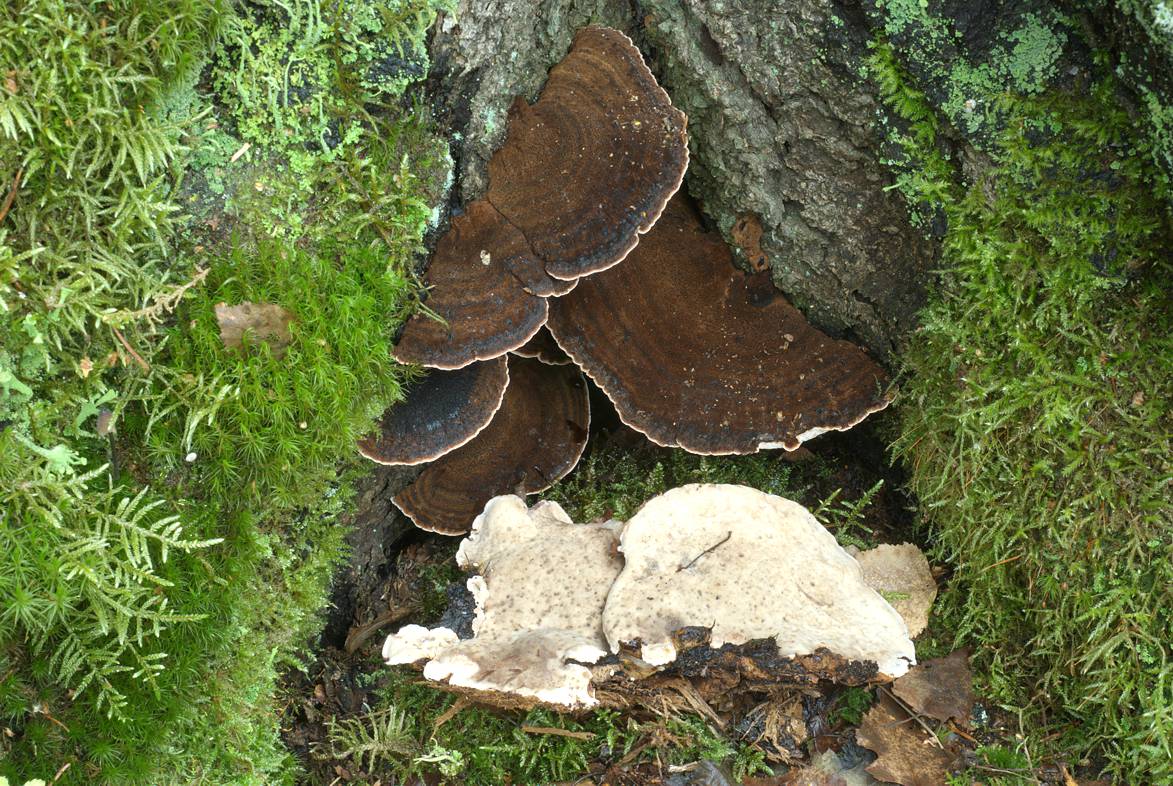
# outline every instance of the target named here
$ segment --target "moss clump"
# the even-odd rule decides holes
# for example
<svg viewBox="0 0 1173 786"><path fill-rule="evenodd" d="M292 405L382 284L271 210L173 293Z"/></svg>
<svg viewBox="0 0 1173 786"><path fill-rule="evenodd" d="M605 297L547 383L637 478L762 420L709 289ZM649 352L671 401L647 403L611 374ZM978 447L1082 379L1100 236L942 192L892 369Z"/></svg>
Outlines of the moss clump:
<svg viewBox="0 0 1173 786"><path fill-rule="evenodd" d="M1020 95L1037 95L1055 81L1071 32L1071 23L1054 9L1021 12L1010 9L980 23L979 27L988 26L995 35L988 41L967 41L957 29L949 15L924 0L877 0L872 15L885 38L894 44L949 122L975 140L985 142L1002 122L994 98L1009 89Z"/></svg>
<svg viewBox="0 0 1173 786"><path fill-rule="evenodd" d="M0 12L0 91L0 302L0 549L0 725L0 774L16 779L60 776L55 782L268 784L293 782L296 766L279 740L273 697L278 671L292 663L317 626L346 532L336 522L351 497L345 461L361 433L408 375L389 358L389 338L416 298L411 270L431 208L441 155L424 119L394 104L405 81L364 87L331 105L330 127L351 129L348 143L301 159L308 168L293 170L292 155L310 149L296 134L243 152L225 97L204 92L216 81L217 56L241 9L212 0L18 1ZM280 303L294 314L293 342L279 361L263 342L232 352L221 346L212 306L245 301ZM330 28L328 58L369 42L372 53L395 42L366 23L352 35L340 17ZM435 7L421 1L394 6L420 36ZM290 182L331 194L307 208ZM299 244L269 239L296 215ZM304 11L336 5L314 1L288 4ZM376 92L389 106L364 105Z"/></svg>
<svg viewBox="0 0 1173 786"><path fill-rule="evenodd" d="M447 714L456 698L419 682L417 676L401 670L390 673L382 690L383 703L369 714L330 723L328 741L315 751L319 758L345 760L357 767L369 783L390 778L397 782L421 776L477 786L563 782L585 774L598 764L610 765L625 759L625 764L657 761L664 766L706 760L728 763L738 778L767 770L762 753L750 746L728 742L699 717L685 715L640 722L605 709L577 718L538 709L527 712L498 712L474 706ZM550 733L551 728L567 734Z"/></svg>
<svg viewBox="0 0 1173 786"><path fill-rule="evenodd" d="M334 473L338 457L348 454L379 413L399 398L404 371L390 360L391 330L404 319L412 285L402 272L388 269L382 249L336 248L313 254L268 240L255 247L239 243L226 257L211 262L205 284L190 295L180 311L180 324L165 337L166 348L157 358L164 368L154 375L153 395L132 425L144 440L154 464L152 473L183 485L192 496L280 509L307 504L320 497ZM236 351L223 346L212 306L219 303L277 303L291 314L292 342L279 358L264 341Z"/></svg>
<svg viewBox="0 0 1173 786"><path fill-rule="evenodd" d="M1110 770L1126 780L1163 781L1173 778L1173 663L1166 643L1173 639L1173 542L1168 498L1173 436L1168 395L1173 386L1173 331L1168 304L1170 214L1168 185L1148 164L1150 154L1105 80L1086 95L1053 95L1037 99L1005 98L999 103L1007 124L996 140L994 167L966 188L933 164L918 199L935 202L947 217L942 291L925 312L904 361L903 430L894 450L911 468L911 486L937 539L936 555L956 569L941 607L959 640L975 644L991 695L1022 713L1039 735L1058 729L1065 745L1105 759ZM900 138L913 161L936 161L929 122L897 72L889 71L889 102L916 129Z"/></svg>

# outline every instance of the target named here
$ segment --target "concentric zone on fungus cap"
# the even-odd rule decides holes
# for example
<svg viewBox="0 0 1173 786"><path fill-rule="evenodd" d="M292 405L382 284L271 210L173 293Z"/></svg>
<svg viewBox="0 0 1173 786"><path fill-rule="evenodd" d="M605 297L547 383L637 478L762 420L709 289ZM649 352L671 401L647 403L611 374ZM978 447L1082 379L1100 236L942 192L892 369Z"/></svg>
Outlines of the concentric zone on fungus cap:
<svg viewBox="0 0 1173 786"><path fill-rule="evenodd" d="M480 200L469 205L465 213L452 219L449 231L440 239L428 268L429 294L426 305L445 321L438 321L425 314L415 314L407 323L392 353L396 360L442 369L458 369L476 361L495 358L526 343L547 320L547 300L526 290L514 273L516 268L537 265L522 234L503 220L487 202Z"/></svg>
<svg viewBox="0 0 1173 786"><path fill-rule="evenodd" d="M382 416L377 431L359 442L358 451L366 458L384 465L412 465L432 461L470 441L488 425L501 405L509 382L508 365L505 356L472 365L453 371L433 371L411 386L404 401L390 407Z"/></svg>
<svg viewBox="0 0 1173 786"><path fill-rule="evenodd" d="M532 107L519 100L511 110L506 142L489 162L490 187L486 198L524 235L550 275L568 281L600 271L620 262L657 220L671 196L678 190L688 163L686 116L672 105L667 93L659 86L637 48L625 34L609 28L589 27L579 30L569 54L553 68L540 98Z"/></svg>
<svg viewBox="0 0 1173 786"><path fill-rule="evenodd" d="M552 70L539 101L531 107L519 98L511 110L506 142L489 162L490 188L485 198L472 202L440 241L428 268L429 308L444 319L442 323L421 314L409 320L393 354L397 360L450 370L514 350L531 338L547 317L546 296L561 296L572 290L578 278L619 263L637 243L639 234L649 230L681 183L688 163L686 119L656 82L633 43L624 34L608 28L588 27L580 31L569 54Z"/></svg>
<svg viewBox="0 0 1173 786"><path fill-rule="evenodd" d="M506 493L531 494L542 491L567 474L576 464L587 444L590 414L586 381L574 366L551 366L532 359L509 357L509 383L502 405L488 426L475 439L426 466L414 483L395 496L392 502L422 529L455 536L468 532L473 521L492 497Z"/></svg>
<svg viewBox="0 0 1173 786"><path fill-rule="evenodd" d="M890 402L882 391L887 375L854 343L832 339L813 327L762 275L749 276L734 268L730 251L721 238L704 230L695 211L679 196L621 266L582 280L573 292L552 302L548 327L558 343L610 398L623 421L657 443L703 454L745 454L768 448L796 449L802 442L828 430L846 430Z"/></svg>

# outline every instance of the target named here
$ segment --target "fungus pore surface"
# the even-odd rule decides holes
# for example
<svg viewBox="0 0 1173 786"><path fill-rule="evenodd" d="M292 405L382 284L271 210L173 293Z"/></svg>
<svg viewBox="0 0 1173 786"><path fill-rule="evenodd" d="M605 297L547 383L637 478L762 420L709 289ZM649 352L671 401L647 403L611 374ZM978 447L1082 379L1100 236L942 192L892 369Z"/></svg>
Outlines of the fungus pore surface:
<svg viewBox="0 0 1173 786"><path fill-rule="evenodd" d="M900 677L916 659L904 620L884 599L864 582L860 566L800 504L746 487L715 484L693 484L674 489L650 500L625 524L620 537L625 567L611 588L604 611L604 631L612 651L619 652L621 645L639 645L642 659L652 665L664 665L676 660L675 634L683 628L707 628L711 649L773 638L782 657L808 655L822 648L851 661L874 662L883 677Z"/></svg>
<svg viewBox="0 0 1173 786"><path fill-rule="evenodd" d="M572 366L552 366L533 359L512 356L508 358L509 382L502 404L490 423L475 438L425 467L414 483L395 496L392 502L422 529L450 535L464 534L490 498L504 493L533 494L546 489L574 467L586 446L591 415L586 384L580 371Z"/></svg>
<svg viewBox="0 0 1173 786"><path fill-rule="evenodd" d="M890 402L881 389L888 379L882 369L853 343L832 339L815 328L774 287L766 275L747 275L733 266L731 252L719 236L704 231L698 216L682 197L675 198L623 264L581 281L573 292L552 302L548 328L560 346L608 394L623 421L659 444L703 454L745 454L768 448L796 449L805 440L829 430L845 430Z"/></svg>
<svg viewBox="0 0 1173 786"><path fill-rule="evenodd" d="M502 403L509 380L507 359L503 356L489 361L475 363L455 371L433 371L411 386L404 401L389 408L381 418L377 431L360 441L358 447L360 454L380 464L395 465L412 465L432 461L470 441L488 425Z"/></svg>
<svg viewBox="0 0 1173 786"><path fill-rule="evenodd" d="M471 534L461 545L456 558L461 567L478 573L468 581L477 603L472 639L456 643L455 634L441 627L432 631L410 625L388 638L383 655L391 663L410 663L425 658L424 677L458 687L491 694L506 693L566 708L589 706L597 703L590 688L591 672L586 666L607 654L600 621L607 591L622 566L615 549L617 524L574 524L556 503L541 502L529 510L519 496L503 496L492 499L474 522Z"/></svg>

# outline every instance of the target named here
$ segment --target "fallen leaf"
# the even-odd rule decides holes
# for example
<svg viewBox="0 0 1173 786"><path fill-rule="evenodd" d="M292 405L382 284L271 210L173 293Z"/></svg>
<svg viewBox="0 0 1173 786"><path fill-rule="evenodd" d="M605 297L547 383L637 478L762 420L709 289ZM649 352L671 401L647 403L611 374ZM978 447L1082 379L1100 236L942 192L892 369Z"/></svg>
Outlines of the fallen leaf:
<svg viewBox="0 0 1173 786"><path fill-rule="evenodd" d="M954 768L957 758L955 754L942 748L888 695L881 693L881 697L866 714L856 734L857 743L877 753L877 760L866 767L867 771L880 780L905 786L940 786L946 782L947 773Z"/></svg>
<svg viewBox="0 0 1173 786"><path fill-rule="evenodd" d="M968 649L960 649L943 658L930 660L916 666L903 676L893 682L892 691L916 712L941 721L955 719L960 725L967 725L974 701L972 689L972 678L968 663L970 654Z"/></svg>
<svg viewBox="0 0 1173 786"><path fill-rule="evenodd" d="M292 339L289 326L293 319L293 315L277 304L244 302L231 307L223 303L215 305L215 313L220 329L220 338L227 349L238 349L242 347L245 334L251 334L253 341L263 341L269 344L274 357L281 357Z"/></svg>
<svg viewBox="0 0 1173 786"><path fill-rule="evenodd" d="M857 762L852 766L848 767L846 762L836 752L829 750L821 753L814 754L807 766L793 768L784 775L773 778L759 779L750 778L743 781L743 786L877 786L878 782L866 772L862 761Z"/></svg>
<svg viewBox="0 0 1173 786"><path fill-rule="evenodd" d="M932 575L927 559L921 550L913 544L906 543L898 545L885 544L854 555L862 570L865 583L885 597L905 621L911 638L919 635L927 625L929 613L937 592L937 587Z"/></svg>

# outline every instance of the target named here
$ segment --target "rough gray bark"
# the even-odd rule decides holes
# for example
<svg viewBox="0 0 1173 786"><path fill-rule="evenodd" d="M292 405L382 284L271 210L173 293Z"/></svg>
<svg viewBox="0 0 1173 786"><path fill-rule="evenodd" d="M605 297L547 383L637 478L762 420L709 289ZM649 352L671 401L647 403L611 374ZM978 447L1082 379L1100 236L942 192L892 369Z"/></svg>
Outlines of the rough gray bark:
<svg viewBox="0 0 1173 786"><path fill-rule="evenodd" d="M858 75L863 45L869 34L862 14L849 17L830 0L649 0L638 11L618 0L463 0L453 18L442 20L433 39L431 91L440 119L453 133L458 197L463 203L485 191L485 163L503 137L505 112L514 96L536 97L549 67L563 57L577 28L592 22L626 30L651 58L653 69L676 103L689 115L691 166L687 186L728 239L738 217L756 215L763 229L760 244L778 286L821 327L857 338L882 357L889 358L922 302L936 244L910 225L901 196L885 189L893 181L882 165L873 86Z"/></svg>

